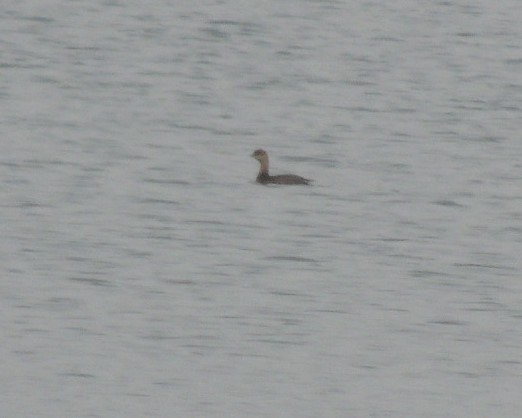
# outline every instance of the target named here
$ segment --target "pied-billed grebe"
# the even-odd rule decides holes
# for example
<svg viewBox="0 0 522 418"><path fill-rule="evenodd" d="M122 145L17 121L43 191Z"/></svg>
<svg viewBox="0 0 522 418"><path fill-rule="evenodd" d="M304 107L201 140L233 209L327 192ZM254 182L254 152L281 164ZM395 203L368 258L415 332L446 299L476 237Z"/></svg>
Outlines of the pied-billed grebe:
<svg viewBox="0 0 522 418"><path fill-rule="evenodd" d="M269 175L269 163L268 154L262 149L255 150L251 156L260 162L260 166L259 174L256 179L257 182L263 184L275 184L298 185L308 185L312 180L307 179L300 176L295 175L291 174L277 175L273 176Z"/></svg>

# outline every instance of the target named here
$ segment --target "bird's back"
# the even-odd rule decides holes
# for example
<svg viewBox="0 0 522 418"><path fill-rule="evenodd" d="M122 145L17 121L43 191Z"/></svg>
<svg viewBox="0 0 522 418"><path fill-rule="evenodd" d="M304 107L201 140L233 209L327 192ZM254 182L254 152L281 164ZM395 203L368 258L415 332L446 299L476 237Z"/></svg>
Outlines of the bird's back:
<svg viewBox="0 0 522 418"><path fill-rule="evenodd" d="M289 174L284 174L282 175L268 176L267 183L278 184L299 184L306 185L310 184L311 180L302 177L297 175Z"/></svg>

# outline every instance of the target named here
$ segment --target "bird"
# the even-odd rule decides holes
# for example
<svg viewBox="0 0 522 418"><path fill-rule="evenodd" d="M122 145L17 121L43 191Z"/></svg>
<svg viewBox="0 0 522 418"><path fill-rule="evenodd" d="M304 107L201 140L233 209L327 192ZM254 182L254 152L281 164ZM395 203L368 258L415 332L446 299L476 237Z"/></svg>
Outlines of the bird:
<svg viewBox="0 0 522 418"><path fill-rule="evenodd" d="M273 176L269 174L269 160L267 152L262 149L257 149L250 155L260 163L260 169L256 179L257 182L261 184L271 184L294 185L309 185L312 180L304 178L300 176L292 174L275 175Z"/></svg>

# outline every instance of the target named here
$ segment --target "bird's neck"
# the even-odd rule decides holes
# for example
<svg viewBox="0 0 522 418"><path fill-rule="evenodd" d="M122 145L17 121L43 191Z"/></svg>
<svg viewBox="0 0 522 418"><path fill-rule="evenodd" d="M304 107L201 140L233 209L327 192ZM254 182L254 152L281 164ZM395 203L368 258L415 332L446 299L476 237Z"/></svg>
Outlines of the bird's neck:
<svg viewBox="0 0 522 418"><path fill-rule="evenodd" d="M268 176L269 171L269 167L268 160L263 160L261 161L260 162L260 167L259 174L267 174Z"/></svg>

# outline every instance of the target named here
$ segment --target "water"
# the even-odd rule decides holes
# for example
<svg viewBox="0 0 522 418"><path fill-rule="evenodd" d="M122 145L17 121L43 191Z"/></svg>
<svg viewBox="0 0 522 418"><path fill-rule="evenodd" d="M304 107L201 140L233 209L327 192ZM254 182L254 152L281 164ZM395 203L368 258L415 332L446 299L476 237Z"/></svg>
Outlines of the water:
<svg viewBox="0 0 522 418"><path fill-rule="evenodd" d="M521 108L522 98L522 9L517 1L401 1L396 3L324 1L252 2L213 1L185 2L51 1L4 2L0 16L0 176L0 300L2 416L75 417L270 416L303 417L517 417L521 410L522 343L522 174ZM258 166L248 155L259 147L269 150L273 173L292 172L316 180L313 187L262 187L254 183Z"/></svg>

